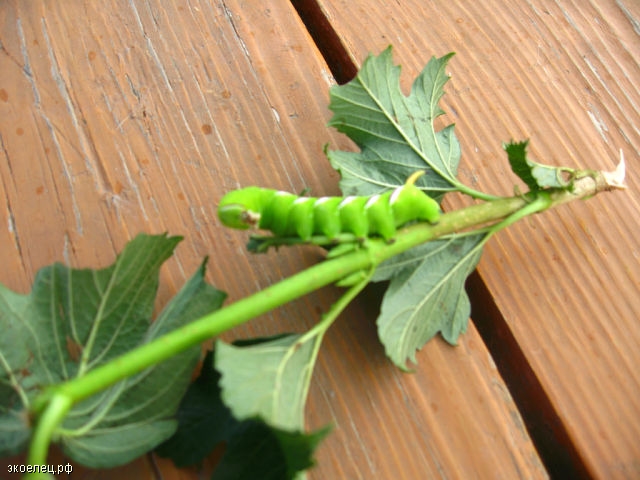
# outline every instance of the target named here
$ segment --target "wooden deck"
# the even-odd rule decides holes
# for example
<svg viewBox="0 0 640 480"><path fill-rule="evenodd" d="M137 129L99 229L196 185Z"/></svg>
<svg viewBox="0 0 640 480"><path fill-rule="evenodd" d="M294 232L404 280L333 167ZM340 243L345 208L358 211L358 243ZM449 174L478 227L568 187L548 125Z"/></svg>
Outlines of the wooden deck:
<svg viewBox="0 0 640 480"><path fill-rule="evenodd" d="M185 235L185 239L163 272L160 301L165 302L209 254L208 280L237 300L319 260L314 252L296 250L255 257L244 252L246 235L222 228L216 217L216 203L225 191L249 184L338 195L338 177L323 156L323 144L353 149L348 139L326 128L329 85L348 80L369 52L378 53L391 43L406 87L431 56L457 51L447 70L452 74L442 105L462 144L461 179L478 189L508 196L516 183L500 145L504 140L530 138L531 156L542 163L612 170L622 148L628 163L628 190L574 203L517 224L491 241L469 286L473 307L470 329L454 349L437 338L420 351L415 374L403 374L386 359L375 332L377 290L366 291L327 335L313 381L307 417L309 429L333 422L334 432L320 447L311 479L556 478L640 479L640 162L640 4L635 0L504 1L464 2L341 0L247 2L236 0L59 2L4 0L0 5L0 266L0 281L15 291L28 292L36 270L57 260L84 267L107 266L126 242L141 232ZM233 337L306 329L339 296L339 289L327 288L236 330ZM77 467L78 478L157 478L199 478L196 470L175 470L170 462L150 456L122 468L94 473ZM445 209L460 208L467 200L453 196L445 200Z"/></svg>

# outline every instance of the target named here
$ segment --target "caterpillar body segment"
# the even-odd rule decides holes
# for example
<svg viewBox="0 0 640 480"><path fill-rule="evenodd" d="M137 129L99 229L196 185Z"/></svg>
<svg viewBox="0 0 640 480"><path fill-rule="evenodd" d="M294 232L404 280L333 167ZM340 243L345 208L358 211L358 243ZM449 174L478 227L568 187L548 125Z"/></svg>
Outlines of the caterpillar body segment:
<svg viewBox="0 0 640 480"><path fill-rule="evenodd" d="M313 210L313 215L314 233L320 233L330 238L334 238L343 231L343 226L340 220L340 215L339 211L343 198L339 197L321 197L314 203ZM305 240L307 238L301 237Z"/></svg>
<svg viewBox="0 0 640 480"><path fill-rule="evenodd" d="M256 187L250 187L230 192L223 197L218 208L219 219L227 226L239 229L246 229L253 226L270 231L279 237L297 236L303 240L308 240L314 235L323 235L331 239L336 237L341 233L353 233L358 239L378 235L388 242L394 238L398 228L412 221L427 221L435 224L439 218L440 212L438 203L414 185L417 178L425 172L420 171L412 174L404 185L394 190L371 196L323 197L299 197L291 193Z"/></svg>
<svg viewBox="0 0 640 480"><path fill-rule="evenodd" d="M316 227L314 221L314 206L316 199L312 197L298 197L294 202L288 216L287 229L296 232L291 235L297 234L301 238L306 240L312 236Z"/></svg>
<svg viewBox="0 0 640 480"><path fill-rule="evenodd" d="M369 224L368 215L363 215L369 197L359 196L346 196L339 205L339 212L341 225L349 225L349 232L354 234L357 238L366 238L369 234Z"/></svg>
<svg viewBox="0 0 640 480"><path fill-rule="evenodd" d="M262 229L269 230L279 236L283 236L294 233L289 231L288 226L290 222L290 218L293 204L298 197L290 193L280 191L268 190L265 195L267 198L266 207L259 212L260 216L258 227Z"/></svg>

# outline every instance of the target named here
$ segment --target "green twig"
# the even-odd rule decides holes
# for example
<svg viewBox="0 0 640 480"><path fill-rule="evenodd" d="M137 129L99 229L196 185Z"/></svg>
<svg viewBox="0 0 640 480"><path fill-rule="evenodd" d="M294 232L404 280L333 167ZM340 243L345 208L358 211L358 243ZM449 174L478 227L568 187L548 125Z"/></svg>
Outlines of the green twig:
<svg viewBox="0 0 640 480"><path fill-rule="evenodd" d="M31 412L38 421L28 460L36 465L45 463L48 446L57 427L72 405L104 389L145 369L273 309L327 285L334 283L358 271L372 271L383 261L422 243L471 228L506 219L500 228L507 226L525 216L568 201L593 195L599 191L611 189L610 185L595 178L587 177L576 181L574 191L552 190L543 192L546 198L542 202L540 193L502 199L469 207L442 215L437 225L417 224L401 230L393 243L386 243L380 239L369 239L366 247L320 263L222 309L214 312L135 349L70 381L52 387L35 399ZM359 284L349 292L358 292Z"/></svg>
<svg viewBox="0 0 640 480"><path fill-rule="evenodd" d="M465 185L465 184L458 182L457 181L454 185L457 191L458 191L472 197L472 198L485 201L494 201L501 198L501 197L496 196L479 191Z"/></svg>
<svg viewBox="0 0 640 480"><path fill-rule="evenodd" d="M298 339L295 345L300 345L308 341L314 342L311 356L309 362L310 368L305 369L304 387L300 397L305 404L309 389L314 367L324 335L337 318L369 282L373 273L372 269L362 280L355 285L349 288L331 307L322 317L321 321ZM294 354L295 348L291 348L290 354ZM300 425L304 421L300 418Z"/></svg>
<svg viewBox="0 0 640 480"><path fill-rule="evenodd" d="M67 395L57 392L50 399L42 415L38 418L31 441L27 461L27 465L45 465L48 451L51 440L57 428L73 405L73 399ZM50 478L48 474L32 474L26 477L33 480Z"/></svg>

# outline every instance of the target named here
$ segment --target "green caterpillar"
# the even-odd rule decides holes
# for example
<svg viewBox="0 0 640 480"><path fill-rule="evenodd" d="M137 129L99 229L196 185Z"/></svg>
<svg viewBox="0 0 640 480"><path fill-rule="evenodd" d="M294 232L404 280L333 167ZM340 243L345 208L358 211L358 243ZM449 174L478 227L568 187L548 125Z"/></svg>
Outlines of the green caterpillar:
<svg viewBox="0 0 640 480"><path fill-rule="evenodd" d="M342 233L351 233L361 240L376 235L381 237L386 241L392 241L398 228L412 221L426 221L436 224L440 215L439 204L413 184L425 171L417 171L409 177L404 185L391 191L371 196L323 197L318 198L306 197L299 197L291 193L257 187L249 187L229 192L221 199L218 209L218 215L223 224L231 228L246 229L253 226L270 231L280 237L297 236L306 242L313 235L324 235L332 240Z"/></svg>

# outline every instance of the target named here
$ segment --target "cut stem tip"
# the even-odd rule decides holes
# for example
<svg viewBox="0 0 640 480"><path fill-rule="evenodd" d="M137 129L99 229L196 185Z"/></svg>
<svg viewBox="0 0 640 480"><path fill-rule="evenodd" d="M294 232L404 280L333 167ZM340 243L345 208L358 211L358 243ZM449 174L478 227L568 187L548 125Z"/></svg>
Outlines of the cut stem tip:
<svg viewBox="0 0 640 480"><path fill-rule="evenodd" d="M616 169L610 172L601 172L608 186L613 189L626 189L627 185L624 183L626 170L623 151L620 148L620 161L617 166Z"/></svg>

